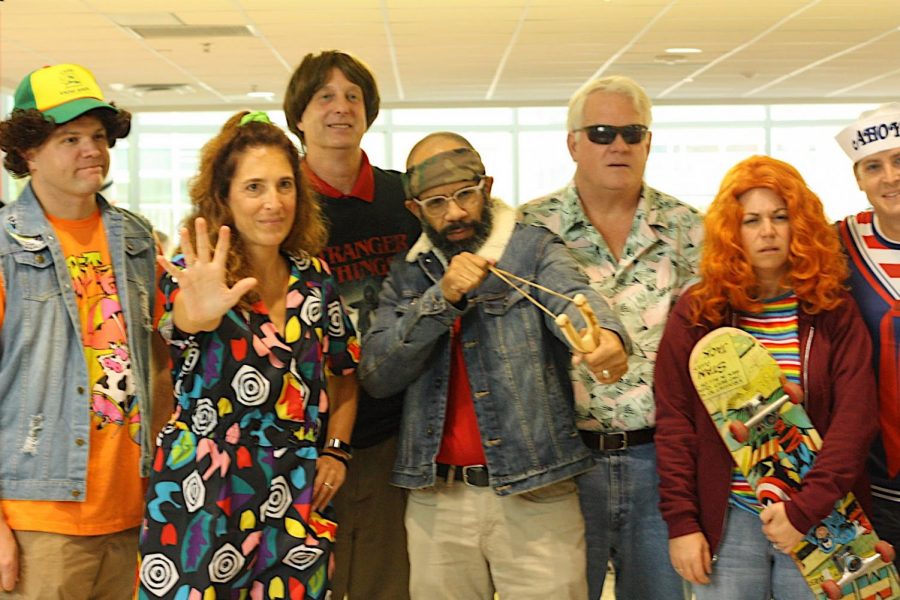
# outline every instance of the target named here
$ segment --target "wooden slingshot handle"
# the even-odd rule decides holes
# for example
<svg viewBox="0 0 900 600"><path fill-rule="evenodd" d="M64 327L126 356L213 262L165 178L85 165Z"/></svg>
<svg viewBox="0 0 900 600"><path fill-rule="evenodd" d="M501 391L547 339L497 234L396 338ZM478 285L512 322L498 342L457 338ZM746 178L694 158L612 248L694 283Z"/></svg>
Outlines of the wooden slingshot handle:
<svg viewBox="0 0 900 600"><path fill-rule="evenodd" d="M584 295L579 293L572 298L493 266L488 266L489 271L515 289L547 315L554 317L557 325L572 348L579 353L588 354L595 350L599 346L601 335L601 328L599 322ZM585 323L585 328L578 332L566 314L555 315L545 306L519 286L511 280L517 280L523 284L541 289L545 292L572 302L578 309Z"/></svg>
<svg viewBox="0 0 900 600"><path fill-rule="evenodd" d="M593 351L600 345L601 328L597 318L583 294L576 294L572 300L579 311L586 325L580 333L576 330L572 322L565 313L556 316L556 323L573 349L583 354L588 354Z"/></svg>

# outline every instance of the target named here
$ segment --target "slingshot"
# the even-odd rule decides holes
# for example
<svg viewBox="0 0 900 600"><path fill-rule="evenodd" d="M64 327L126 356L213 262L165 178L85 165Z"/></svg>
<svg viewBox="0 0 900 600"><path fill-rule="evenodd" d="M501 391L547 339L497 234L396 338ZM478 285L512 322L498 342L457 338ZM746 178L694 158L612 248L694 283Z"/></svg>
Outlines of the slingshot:
<svg viewBox="0 0 900 600"><path fill-rule="evenodd" d="M568 342L573 349L583 354L588 354L593 351L599 346L601 334L601 328L597 318L584 295L580 293L572 297L560 293L506 271L490 265L488 270L507 284L518 291L527 299L544 312L553 318ZM564 313L556 315L512 280L535 288L573 303L579 311L586 325L580 334L577 330L568 316Z"/></svg>

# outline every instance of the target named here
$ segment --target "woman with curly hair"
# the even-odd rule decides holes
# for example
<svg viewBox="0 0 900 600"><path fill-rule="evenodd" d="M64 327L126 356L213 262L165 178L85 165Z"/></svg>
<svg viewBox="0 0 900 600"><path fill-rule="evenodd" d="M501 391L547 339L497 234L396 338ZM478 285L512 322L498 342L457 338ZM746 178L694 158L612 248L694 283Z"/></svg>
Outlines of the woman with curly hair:
<svg viewBox="0 0 900 600"><path fill-rule="evenodd" d="M693 584L697 599L798 599L814 597L788 553L828 513L836 501L852 490L866 507L870 498L862 464L876 428L876 402L869 337L854 302L845 291L846 266L836 233L826 220L821 203L793 166L767 156L753 156L730 168L705 218L706 235L700 267L700 281L678 301L667 323L656 363L657 399L657 448L661 511L668 525L670 558L677 572ZM787 380L803 386L805 407L825 444L791 501L763 507L739 472L691 382L687 359L696 341L719 326L736 326L749 332L773 353Z"/></svg>
<svg viewBox="0 0 900 600"><path fill-rule="evenodd" d="M167 303L159 328L170 345L175 385L175 414L160 435L149 486L141 542L139 598L324 598L331 570L331 549L336 529L329 503L345 478L356 405L355 369L359 348L352 325L343 311L329 267L316 256L324 245L326 231L315 200L302 181L298 151L282 131L262 113L241 112L232 117L202 151L199 175L192 182L190 193L194 209L180 235L183 254L172 261L158 259L167 272L159 285Z"/></svg>

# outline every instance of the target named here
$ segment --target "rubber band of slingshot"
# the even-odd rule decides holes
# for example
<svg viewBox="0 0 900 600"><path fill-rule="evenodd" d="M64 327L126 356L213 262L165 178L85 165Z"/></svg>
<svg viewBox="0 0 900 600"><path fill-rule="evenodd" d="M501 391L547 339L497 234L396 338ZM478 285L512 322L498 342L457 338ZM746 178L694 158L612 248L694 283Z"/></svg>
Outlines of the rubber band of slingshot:
<svg viewBox="0 0 900 600"><path fill-rule="evenodd" d="M506 271L497 268L489 265L488 269L500 279L515 289L536 306L556 321L557 316L522 288L510 280L514 279L524 284L541 290L547 293L558 297L573 303L575 302L574 298L555 291ZM569 338L569 342L572 346L580 349L581 338L576 338L578 341ZM590 322L585 315L586 324L590 327ZM566 334L567 339L569 334Z"/></svg>
<svg viewBox="0 0 900 600"><path fill-rule="evenodd" d="M510 285L521 292L519 287L514 285L504 277L510 278L550 294L566 300L570 302L574 302L574 298L545 287L535 282L523 278L514 274L492 266L489 270ZM528 296L525 292L522 294Z"/></svg>
<svg viewBox="0 0 900 600"><path fill-rule="evenodd" d="M524 289L513 283L509 277L513 277L517 279L521 279L509 273L493 267L489 267L489 271L495 275L500 279L523 295L528 300L541 310L551 317L555 319L556 315L527 292ZM534 285L533 283L522 280L524 282Z"/></svg>

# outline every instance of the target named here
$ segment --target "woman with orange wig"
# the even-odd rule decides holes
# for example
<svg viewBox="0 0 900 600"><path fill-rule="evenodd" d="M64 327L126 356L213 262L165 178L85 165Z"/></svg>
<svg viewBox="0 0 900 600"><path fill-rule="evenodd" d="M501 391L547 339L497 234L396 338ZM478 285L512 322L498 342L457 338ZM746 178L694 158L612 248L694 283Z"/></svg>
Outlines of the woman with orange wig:
<svg viewBox="0 0 900 600"><path fill-rule="evenodd" d="M847 269L835 230L828 224L820 201L793 166L767 156L752 156L728 171L705 218L706 231L699 282L680 299L668 321L657 358L655 379L657 408L657 446L661 512L668 525L670 558L677 572L693 584L697 599L797 599L814 597L788 553L832 508L835 502L852 490L866 507L869 495L863 467L868 447L875 433L876 395L871 364L871 343L854 301L845 292ZM694 344L708 332L722 326L736 326L751 333L775 356L787 380L803 386L805 408L825 443L792 500L763 507L733 463L729 453L692 384L687 361Z"/></svg>

